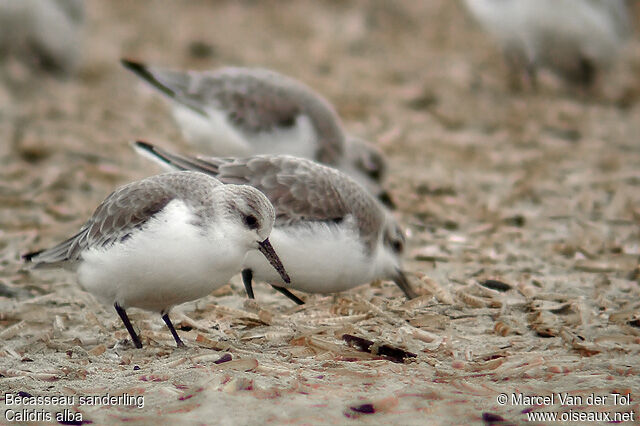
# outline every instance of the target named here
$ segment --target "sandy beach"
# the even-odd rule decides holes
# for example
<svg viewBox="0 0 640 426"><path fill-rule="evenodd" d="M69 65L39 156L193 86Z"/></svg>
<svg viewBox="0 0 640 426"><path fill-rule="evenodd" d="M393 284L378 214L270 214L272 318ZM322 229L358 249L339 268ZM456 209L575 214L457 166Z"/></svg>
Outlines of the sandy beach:
<svg viewBox="0 0 640 426"><path fill-rule="evenodd" d="M36 73L9 59L3 65L0 93L0 345L0 423L15 421L150 424L167 423L241 425L266 424L525 424L532 413L551 412L567 422L638 421L640 390L640 43L635 35L620 58L591 91L572 87L543 71L537 88L510 89L507 68L499 51L458 2L446 1L154 1L142 2L89 0L81 65L76 75L63 80ZM119 185L162 171L133 152L130 143L139 138L179 152L194 153L171 117L169 103L120 66L120 57L181 69L211 69L225 65L260 66L286 73L308 84L333 103L350 133L373 141L387 154L390 169L386 184L397 205L396 216L407 232L406 271L421 296L408 302L393 282L377 282L335 295L300 295L307 303L298 307L265 284L255 284L256 300L248 300L239 277L207 297L175 308L170 315L187 347L179 350L158 315L133 309L128 313L140 333L145 348L136 350L112 307L103 306L79 288L72 274L62 271L24 271L20 254L56 243L74 234L103 199ZM373 342L369 352L347 344L346 334ZM384 356L383 345L416 355L403 358Z"/></svg>

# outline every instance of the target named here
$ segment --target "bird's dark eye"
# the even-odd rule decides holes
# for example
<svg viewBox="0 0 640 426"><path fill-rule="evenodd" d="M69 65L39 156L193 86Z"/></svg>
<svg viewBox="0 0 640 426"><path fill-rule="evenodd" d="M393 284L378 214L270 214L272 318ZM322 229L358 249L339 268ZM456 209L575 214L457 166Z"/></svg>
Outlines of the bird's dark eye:
<svg viewBox="0 0 640 426"><path fill-rule="evenodd" d="M391 210L395 210L396 206L393 200L390 195L387 191L384 191L378 195L378 198L381 203Z"/></svg>
<svg viewBox="0 0 640 426"><path fill-rule="evenodd" d="M401 241L397 240L391 242L392 249L397 253L401 253L403 250L403 244Z"/></svg>
<svg viewBox="0 0 640 426"><path fill-rule="evenodd" d="M258 221L256 217L252 215L246 215L244 219L245 224L251 229L257 229L259 226Z"/></svg>
<svg viewBox="0 0 640 426"><path fill-rule="evenodd" d="M377 169L371 169L367 171L368 176L374 180L374 181L378 182L381 180L382 174L380 170L380 169L375 168Z"/></svg>

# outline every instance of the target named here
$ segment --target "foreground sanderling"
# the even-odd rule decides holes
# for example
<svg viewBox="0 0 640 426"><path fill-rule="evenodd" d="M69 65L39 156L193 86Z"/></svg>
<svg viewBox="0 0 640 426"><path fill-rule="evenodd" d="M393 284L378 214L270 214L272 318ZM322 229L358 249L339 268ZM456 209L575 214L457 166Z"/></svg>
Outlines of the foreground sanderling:
<svg viewBox="0 0 640 426"><path fill-rule="evenodd" d="M260 191L245 185L222 185L218 180L202 173L181 171L162 174L131 183L120 188L107 197L77 234L52 248L24 255L23 258L39 267L64 267L76 271L81 285L103 302L114 306L138 349L142 345L129 320L125 308L136 307L161 313L178 346L184 346L167 315L174 305L205 296L218 287L226 284L233 275L239 272L247 252L257 248L285 283L290 280L268 239L275 219L274 207Z"/></svg>
<svg viewBox="0 0 640 426"><path fill-rule="evenodd" d="M209 72L179 71L147 66L137 62L122 59L122 64L173 101L175 118L187 139L205 153L220 156L248 156L258 154L285 154L310 159L337 168L350 175L387 205L392 205L390 196L380 186L386 170L385 158L380 149L368 142L345 134L340 120L333 107L326 100L303 83L273 71L259 68L244 68L228 67Z"/></svg>
<svg viewBox="0 0 640 426"><path fill-rule="evenodd" d="M551 69L571 82L589 86L595 78L598 69L606 67L612 62L630 32L630 21L625 0L464 0L467 7L479 22L499 43L512 70L524 68L533 85L536 80L536 71L539 66Z"/></svg>
<svg viewBox="0 0 640 426"><path fill-rule="evenodd" d="M178 155L144 142L136 142L134 146L138 152L171 169L200 171L215 177L224 183L250 185L262 191L270 200L276 210L276 220L270 239L283 261L291 278L291 283L286 283L258 256L248 253L244 263L243 279L248 295L253 298L252 277L271 284L297 303L303 303L284 289L289 288L311 293L329 293L343 291L379 279L392 279L409 299L416 296L402 270L401 259L404 247L404 235L395 220L362 186L340 171L305 159L281 155L261 155L241 159L205 157L190 157Z"/></svg>
<svg viewBox="0 0 640 426"><path fill-rule="evenodd" d="M78 66L81 41L81 31L85 16L83 0L2 0L0 4L0 52L4 55L11 53L23 59L52 72L67 74L73 72Z"/></svg>

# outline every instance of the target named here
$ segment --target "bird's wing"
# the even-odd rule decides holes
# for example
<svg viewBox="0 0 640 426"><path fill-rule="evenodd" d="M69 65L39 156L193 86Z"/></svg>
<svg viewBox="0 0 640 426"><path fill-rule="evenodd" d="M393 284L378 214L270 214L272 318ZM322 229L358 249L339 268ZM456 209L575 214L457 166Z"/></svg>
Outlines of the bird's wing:
<svg viewBox="0 0 640 426"><path fill-rule="evenodd" d="M190 180L204 178L200 175L192 173L168 173L148 178L128 184L118 189L108 196L97 208L92 216L83 226L78 233L65 241L49 249L27 254L22 257L27 261L43 265L53 265L80 260L83 250L90 248L108 247L114 243L126 240L134 230L142 227L171 201L187 193ZM216 181L207 178L203 183L209 184Z"/></svg>
<svg viewBox="0 0 640 426"><path fill-rule="evenodd" d="M367 191L349 177L341 172L305 159L282 155L262 155L245 158L194 157L179 155L143 142L137 142L135 146L138 151L160 163L178 170L189 170L202 172L215 177L225 184L244 184L252 186L264 193L273 205L276 212L276 223L282 225L294 224L303 221L327 221L340 222L352 216L362 237L366 239L376 239L384 220L384 215L380 206Z"/></svg>
<svg viewBox="0 0 640 426"><path fill-rule="evenodd" d="M223 111L234 126L244 133L255 133L294 126L299 115L308 116L318 137L316 160L329 164L336 164L344 151L344 135L339 118L331 105L323 98L301 82L275 72L260 68L244 68L228 67L209 72L179 71L147 66L134 61L122 60L122 64L159 91L175 101L206 117L210 110Z"/></svg>
<svg viewBox="0 0 640 426"><path fill-rule="evenodd" d="M224 110L233 124L247 132L255 132L272 129L277 126L292 126L301 110L294 97L290 96L279 81L283 76L260 69L226 68L211 72L202 72L180 71L147 66L133 61L123 60L123 65L158 90L175 101L186 106L206 117L208 109Z"/></svg>

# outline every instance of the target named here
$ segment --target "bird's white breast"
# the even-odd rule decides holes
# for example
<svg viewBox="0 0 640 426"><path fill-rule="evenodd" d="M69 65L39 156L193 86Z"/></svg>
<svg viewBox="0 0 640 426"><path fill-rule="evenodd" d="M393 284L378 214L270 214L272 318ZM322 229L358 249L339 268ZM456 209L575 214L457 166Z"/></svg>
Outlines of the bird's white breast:
<svg viewBox="0 0 640 426"><path fill-rule="evenodd" d="M212 109L208 109L205 117L181 105L176 105L173 112L185 138L203 152L218 156L235 156L239 157L260 154L286 154L304 158L314 158L316 151L317 137L310 119L305 115L299 115L292 126L277 126L257 132L244 130L229 120L227 111Z"/></svg>
<svg viewBox="0 0 640 426"><path fill-rule="evenodd" d="M326 293L343 291L372 281L377 273L375 261L367 255L357 233L347 226L320 222L311 222L306 225L300 225L292 227L274 227L269 239L291 278L291 284L285 284L275 270L268 263L261 254L255 251L250 251L245 259L244 266L252 269L256 280L279 285L311 293Z"/></svg>
<svg viewBox="0 0 640 426"><path fill-rule="evenodd" d="M272 154L274 155L285 154L303 158L314 159L317 145L317 136L310 119L305 115L298 115L293 125L285 127L275 125L272 129L254 133L245 133L246 140L251 144L254 154Z"/></svg>
<svg viewBox="0 0 640 426"><path fill-rule="evenodd" d="M247 156L252 154L252 146L244 139L243 135L230 125L227 116L220 111L216 110L209 111L206 117L184 106L177 104L173 110L173 114L185 138L205 154L210 154L220 156Z"/></svg>
<svg viewBox="0 0 640 426"><path fill-rule="evenodd" d="M218 233L214 230L207 233L192 224L193 214L182 201L174 200L148 222L142 231L134 230L131 237L106 249L92 248L82 253L83 260L78 269L78 278L81 285L107 304L119 303L124 308L132 306L154 311L166 310L174 305L205 296L214 289L227 283L231 276L239 271L246 252L243 248L231 243L222 232Z"/></svg>

